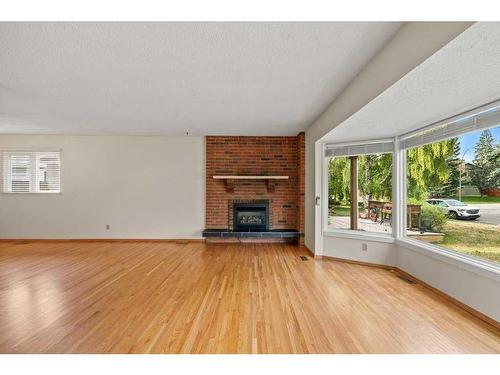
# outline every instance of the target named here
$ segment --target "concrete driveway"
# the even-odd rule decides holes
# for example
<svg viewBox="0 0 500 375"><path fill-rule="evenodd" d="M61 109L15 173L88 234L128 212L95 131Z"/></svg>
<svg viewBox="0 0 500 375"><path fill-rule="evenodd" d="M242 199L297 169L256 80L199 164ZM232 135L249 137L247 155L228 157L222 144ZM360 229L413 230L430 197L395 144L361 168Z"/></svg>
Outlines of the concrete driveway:
<svg viewBox="0 0 500 375"><path fill-rule="evenodd" d="M481 217L474 221L479 223L488 224L500 225L500 203L492 203L488 204L470 204L479 208Z"/></svg>

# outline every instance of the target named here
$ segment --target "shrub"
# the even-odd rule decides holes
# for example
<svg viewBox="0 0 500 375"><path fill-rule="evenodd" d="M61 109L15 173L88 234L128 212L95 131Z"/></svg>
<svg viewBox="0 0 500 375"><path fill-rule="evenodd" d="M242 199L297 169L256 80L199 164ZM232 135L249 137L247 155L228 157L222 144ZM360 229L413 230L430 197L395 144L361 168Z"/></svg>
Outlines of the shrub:
<svg viewBox="0 0 500 375"><path fill-rule="evenodd" d="M441 232L445 223L446 223L447 217L445 213L439 208L435 206L431 205L427 203L422 204L421 222L422 228L426 230L430 230L436 232Z"/></svg>
<svg viewBox="0 0 500 375"><path fill-rule="evenodd" d="M423 205L425 202L425 200L421 199L413 198L415 197L411 197L407 199L407 203L410 204L416 204Z"/></svg>

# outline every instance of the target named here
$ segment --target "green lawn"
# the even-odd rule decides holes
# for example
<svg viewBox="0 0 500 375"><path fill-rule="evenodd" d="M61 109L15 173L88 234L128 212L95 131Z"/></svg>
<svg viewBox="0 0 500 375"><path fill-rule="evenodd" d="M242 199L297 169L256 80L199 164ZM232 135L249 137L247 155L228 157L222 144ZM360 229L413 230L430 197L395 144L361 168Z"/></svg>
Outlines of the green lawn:
<svg viewBox="0 0 500 375"><path fill-rule="evenodd" d="M333 205L329 207L329 210L330 216L350 216L350 210L351 210L350 206L342 205Z"/></svg>
<svg viewBox="0 0 500 375"><path fill-rule="evenodd" d="M350 216L350 214L351 206L347 205L330 205L329 210L329 216ZM364 211L364 209L360 208L358 208L358 212L360 212L360 213Z"/></svg>
<svg viewBox="0 0 500 375"><path fill-rule="evenodd" d="M473 204L500 203L500 197L491 197L483 196L485 197L473 196L466 196L461 198L464 203Z"/></svg>
<svg viewBox="0 0 500 375"><path fill-rule="evenodd" d="M437 243L441 246L471 255L477 256L500 262L500 227L493 225L454 220L448 220L443 229L444 238L441 242Z"/></svg>

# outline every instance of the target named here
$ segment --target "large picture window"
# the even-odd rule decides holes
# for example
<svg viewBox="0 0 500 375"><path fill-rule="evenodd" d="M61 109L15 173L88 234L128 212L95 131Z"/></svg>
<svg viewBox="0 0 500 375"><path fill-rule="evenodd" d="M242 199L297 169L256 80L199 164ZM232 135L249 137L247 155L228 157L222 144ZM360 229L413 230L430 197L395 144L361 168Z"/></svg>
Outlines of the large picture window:
<svg viewBox="0 0 500 375"><path fill-rule="evenodd" d="M348 232L350 237L365 232L382 236L392 236L405 244L439 252L447 256L464 255L478 264L500 265L500 102L495 102L417 130L398 136L395 140L371 141L349 144L325 144L324 151L326 164L324 193L328 196L323 208L325 231L334 235Z"/></svg>
<svg viewBox="0 0 500 375"><path fill-rule="evenodd" d="M415 147L408 148L406 158L407 184L406 199L412 209L412 221L408 223L407 234L410 238L431 243L450 250L500 263L500 126L495 128L480 130Z"/></svg>

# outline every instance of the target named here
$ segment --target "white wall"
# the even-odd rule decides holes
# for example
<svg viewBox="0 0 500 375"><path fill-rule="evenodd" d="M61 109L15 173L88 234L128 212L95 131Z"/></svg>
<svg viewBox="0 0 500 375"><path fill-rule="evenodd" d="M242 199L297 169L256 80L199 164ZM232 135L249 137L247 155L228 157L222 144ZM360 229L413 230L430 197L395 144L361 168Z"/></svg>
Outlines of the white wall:
<svg viewBox="0 0 500 375"><path fill-rule="evenodd" d="M81 136L52 136L0 135L0 149L21 149L52 148L61 150L62 170L62 193L53 195L27 194L0 194L0 238L200 238L204 225L205 197L205 154L203 137ZM110 230L106 230L106 224L110 224Z"/></svg>
<svg viewBox="0 0 500 375"><path fill-rule="evenodd" d="M465 304L500 322L500 274L484 270L474 270L459 263L455 264L442 258L434 256L430 252L420 251L403 246L397 246L397 267L460 301Z"/></svg>
<svg viewBox="0 0 500 375"><path fill-rule="evenodd" d="M397 249L395 243L380 242L365 240L353 239L330 236L323 236L323 256L333 257L337 258L390 266L396 266L397 258ZM362 245L366 243L366 250L363 250Z"/></svg>

